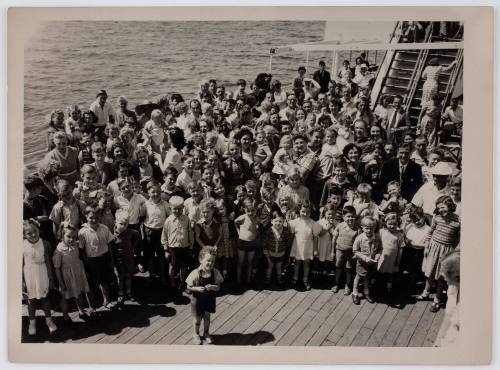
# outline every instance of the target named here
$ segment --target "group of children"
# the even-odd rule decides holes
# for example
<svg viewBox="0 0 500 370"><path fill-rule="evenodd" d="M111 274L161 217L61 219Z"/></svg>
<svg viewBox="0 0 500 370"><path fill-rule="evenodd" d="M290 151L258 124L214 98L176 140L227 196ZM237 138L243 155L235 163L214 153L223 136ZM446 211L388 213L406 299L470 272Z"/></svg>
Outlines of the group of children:
<svg viewBox="0 0 500 370"><path fill-rule="evenodd" d="M113 309L136 299L132 281L135 274L140 273L172 292L188 291L191 296L195 343L201 343L200 326L204 320L204 339L210 344L210 313L215 312L215 297L221 287L241 290L256 284L270 288L311 290L311 281L338 293L340 289L358 305L363 297L372 304L375 298L389 298L389 303L399 307L425 278L425 289L416 299L428 299L435 285L436 289L432 310L437 312L442 304L443 280L440 274L440 263L445 256L459 247L460 219L455 212L461 194L441 195L436 199L434 215L430 216L401 196L398 181L389 182L385 189L378 189L382 199L373 200L378 178L369 184L352 176L352 158L340 151L336 125L323 127L312 119L308 135L301 132L297 122L281 121L281 132L236 126L224 136L227 120L222 122L207 114L194 122L215 125L206 132L195 132L187 146L176 144L181 120L165 123L163 114L151 119L152 131L138 143L140 135L119 145L112 144L107 152L100 132L84 136L89 142L71 144L81 148L78 182L57 175L61 165L49 163L39 173L25 178L24 260L23 276L27 294L30 336L36 334L35 315L36 305L41 301L49 331L57 330L51 318L49 291L56 288L60 291L62 317L69 322L69 301L74 300L80 317L92 316L98 306ZM307 160L331 160L331 167L322 182L305 185ZM318 131L327 133L317 151L308 150L299 155L296 146L312 144ZM373 289L375 281L382 281L385 293L375 297ZM124 126L121 131L140 133L141 129ZM346 135L343 139L352 144L353 138ZM351 130L347 124L339 129ZM189 104L195 112L197 104Z"/></svg>

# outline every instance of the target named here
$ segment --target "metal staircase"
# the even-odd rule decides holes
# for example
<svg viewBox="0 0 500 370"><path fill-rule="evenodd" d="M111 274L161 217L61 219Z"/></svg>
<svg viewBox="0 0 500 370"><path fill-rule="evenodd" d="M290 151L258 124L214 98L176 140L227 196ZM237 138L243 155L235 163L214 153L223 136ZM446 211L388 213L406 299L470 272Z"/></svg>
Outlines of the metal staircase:
<svg viewBox="0 0 500 370"><path fill-rule="evenodd" d="M443 104L448 104L456 82L458 73L462 69L463 55L463 49L432 50L424 49L422 50L398 50L391 52L387 52L382 63L389 66L384 69L379 69L376 83L378 90L374 91L375 95L372 95L373 109L380 103L382 97L388 95L390 96L399 95L403 97L403 105L409 113L411 125L416 127L421 109L422 88L424 81L421 76L431 58L438 58L440 65L448 65L456 59L458 65L450 71L441 73L439 80L439 93L444 97ZM432 30L423 42L448 41L462 41L455 39L445 38L433 36ZM390 43L399 42L399 37L393 36Z"/></svg>
<svg viewBox="0 0 500 370"><path fill-rule="evenodd" d="M416 74L417 79L414 80L414 85L407 96L406 105L410 118L411 125L417 125L419 116L421 110L422 92L422 87L425 80L422 79L422 73L431 58L438 58L440 65L449 65L457 58L459 53L463 51L459 49L451 49L447 50L422 50L426 55L422 57L423 63L421 63L421 67ZM450 71L441 73L438 80L439 84L438 92L442 97L446 97L453 89L456 79L452 78L452 75L456 75L457 66ZM443 105L447 105L447 101L443 101Z"/></svg>

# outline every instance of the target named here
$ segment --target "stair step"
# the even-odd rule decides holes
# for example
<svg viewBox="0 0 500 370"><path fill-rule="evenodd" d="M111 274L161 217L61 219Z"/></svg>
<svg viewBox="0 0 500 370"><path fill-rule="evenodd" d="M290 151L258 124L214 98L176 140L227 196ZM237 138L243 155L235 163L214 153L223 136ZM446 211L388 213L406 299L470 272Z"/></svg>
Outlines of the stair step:
<svg viewBox="0 0 500 370"><path fill-rule="evenodd" d="M391 67L392 69L392 66L397 68L401 68L413 70L415 66L415 63L413 62L409 62L397 60L393 60L393 62Z"/></svg>
<svg viewBox="0 0 500 370"><path fill-rule="evenodd" d="M405 78L391 77L387 77L385 81L385 83L386 85L402 87L407 88L409 85L410 80L409 78Z"/></svg>
<svg viewBox="0 0 500 370"><path fill-rule="evenodd" d="M390 88L398 89L403 90L407 90L408 87L406 86L399 86L390 84L386 84L385 87Z"/></svg>
<svg viewBox="0 0 500 370"><path fill-rule="evenodd" d="M390 71L391 70L402 71L407 72L411 72L409 73L413 72L414 68L405 68L391 67Z"/></svg>

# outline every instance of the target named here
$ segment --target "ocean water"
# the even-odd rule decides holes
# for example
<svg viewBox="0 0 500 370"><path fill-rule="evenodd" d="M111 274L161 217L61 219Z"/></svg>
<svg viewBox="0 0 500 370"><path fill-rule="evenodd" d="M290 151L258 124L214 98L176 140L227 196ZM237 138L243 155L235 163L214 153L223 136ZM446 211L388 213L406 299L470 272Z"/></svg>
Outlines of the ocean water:
<svg viewBox="0 0 500 370"><path fill-rule="evenodd" d="M201 80L213 78L232 90L237 79L243 78L251 82L259 72L267 72L269 68L269 48L291 44L323 40L325 22L273 21L203 22L164 22L58 21L45 24L30 40L25 49L25 91L24 122L25 128L24 155L45 149L45 131L47 127L49 113L55 108L64 109L72 104L78 104L83 110L88 108L98 90L105 89L108 93L110 102L115 105L117 96L124 95L129 99L129 108L133 108L144 99L155 99L162 95L177 92L188 98L194 95ZM286 86L291 84L298 66L306 63L306 52L279 52L273 59L272 77L279 79ZM327 69L331 68L331 52L311 52L309 56L309 70L312 74L321 58L327 62Z"/></svg>

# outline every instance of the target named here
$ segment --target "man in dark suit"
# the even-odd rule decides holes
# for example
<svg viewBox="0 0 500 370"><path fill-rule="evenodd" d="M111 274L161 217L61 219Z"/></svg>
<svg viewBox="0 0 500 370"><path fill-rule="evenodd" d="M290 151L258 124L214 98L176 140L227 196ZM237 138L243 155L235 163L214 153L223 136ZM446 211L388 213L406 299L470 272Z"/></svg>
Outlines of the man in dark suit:
<svg viewBox="0 0 500 370"><path fill-rule="evenodd" d="M410 120L409 115L402 106L403 101L403 97L399 95L395 95L392 108L388 109L388 113L386 119L380 124L385 131L387 136L387 142L391 143L395 142L397 145L401 140L401 134L410 127Z"/></svg>
<svg viewBox="0 0 500 370"><path fill-rule="evenodd" d="M398 181L400 184L402 197L410 202L414 195L423 184L421 166L410 160L411 149L408 144L402 144L398 150L398 154L397 158L389 160L383 165L380 177L380 183L385 192L386 192L388 183L392 181Z"/></svg>
<svg viewBox="0 0 500 370"><path fill-rule="evenodd" d="M331 79L330 74L329 72L325 70L326 65L324 61L322 59L319 63L319 67L320 69L313 74L313 80L314 80L319 83L320 87L321 87L319 93L324 93L328 92L328 85Z"/></svg>

